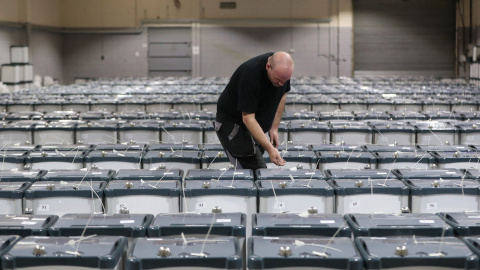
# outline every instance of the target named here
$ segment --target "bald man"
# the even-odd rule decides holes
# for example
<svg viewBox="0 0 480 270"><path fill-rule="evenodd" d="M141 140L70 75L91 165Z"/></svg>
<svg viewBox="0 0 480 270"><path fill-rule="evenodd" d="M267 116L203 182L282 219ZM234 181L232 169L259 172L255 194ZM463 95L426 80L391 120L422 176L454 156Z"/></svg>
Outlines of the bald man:
<svg viewBox="0 0 480 270"><path fill-rule="evenodd" d="M271 161L278 166L284 166L285 162L278 150L279 141L278 128L285 108L286 93L290 91L290 79L292 75L294 66L293 59L288 53L280 51L273 53L268 53L257 56L241 64L236 70L218 100L216 119L214 123L218 137L232 164L238 168L251 169L267 168L263 159L264 150L268 153ZM268 131L269 138L265 135Z"/></svg>

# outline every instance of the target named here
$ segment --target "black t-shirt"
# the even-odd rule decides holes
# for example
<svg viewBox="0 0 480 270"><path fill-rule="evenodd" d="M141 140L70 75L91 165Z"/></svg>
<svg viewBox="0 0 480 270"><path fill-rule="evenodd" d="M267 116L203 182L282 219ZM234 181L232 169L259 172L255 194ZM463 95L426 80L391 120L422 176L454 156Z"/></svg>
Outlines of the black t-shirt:
<svg viewBox="0 0 480 270"><path fill-rule="evenodd" d="M273 122L277 109L278 105L284 94L290 91L290 80L285 83L282 87L275 87L269 79L267 73L266 66L268 59L273 53L266 53L253 58L241 64L233 74L229 82L219 98L217 105L217 111L216 120L220 122L234 122L238 124L244 125L242 119L242 112L251 113L255 113L255 118L264 132L269 130Z"/></svg>

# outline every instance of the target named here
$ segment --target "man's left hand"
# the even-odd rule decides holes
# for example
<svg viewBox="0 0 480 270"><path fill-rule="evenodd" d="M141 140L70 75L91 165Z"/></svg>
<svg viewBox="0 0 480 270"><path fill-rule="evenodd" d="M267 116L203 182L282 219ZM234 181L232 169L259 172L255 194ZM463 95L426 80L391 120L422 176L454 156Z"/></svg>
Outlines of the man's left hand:
<svg viewBox="0 0 480 270"><path fill-rule="evenodd" d="M276 129L272 129L268 132L270 139L270 143L276 148L278 148L279 144L279 139L278 130Z"/></svg>

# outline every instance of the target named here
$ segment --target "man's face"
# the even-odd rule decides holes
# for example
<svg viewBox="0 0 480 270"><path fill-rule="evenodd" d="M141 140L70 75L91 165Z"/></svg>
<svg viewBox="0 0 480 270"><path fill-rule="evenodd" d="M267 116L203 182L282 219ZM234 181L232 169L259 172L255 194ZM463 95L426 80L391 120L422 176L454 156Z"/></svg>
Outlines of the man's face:
<svg viewBox="0 0 480 270"><path fill-rule="evenodd" d="M271 65L268 61L266 67L269 80L270 80L275 87L280 87L284 85L290 78L291 74L292 73L287 70L283 70L280 66L277 66L274 70Z"/></svg>

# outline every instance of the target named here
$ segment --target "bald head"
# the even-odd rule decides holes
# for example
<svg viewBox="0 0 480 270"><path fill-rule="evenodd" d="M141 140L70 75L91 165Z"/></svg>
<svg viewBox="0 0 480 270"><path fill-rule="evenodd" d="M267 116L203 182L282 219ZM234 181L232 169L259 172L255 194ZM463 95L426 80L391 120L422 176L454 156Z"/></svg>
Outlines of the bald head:
<svg viewBox="0 0 480 270"><path fill-rule="evenodd" d="M294 65L292 57L288 53L281 51L278 52L276 52L271 56L268 59L266 67L269 78L273 85L277 87L283 86L284 83L288 81L292 77Z"/></svg>

